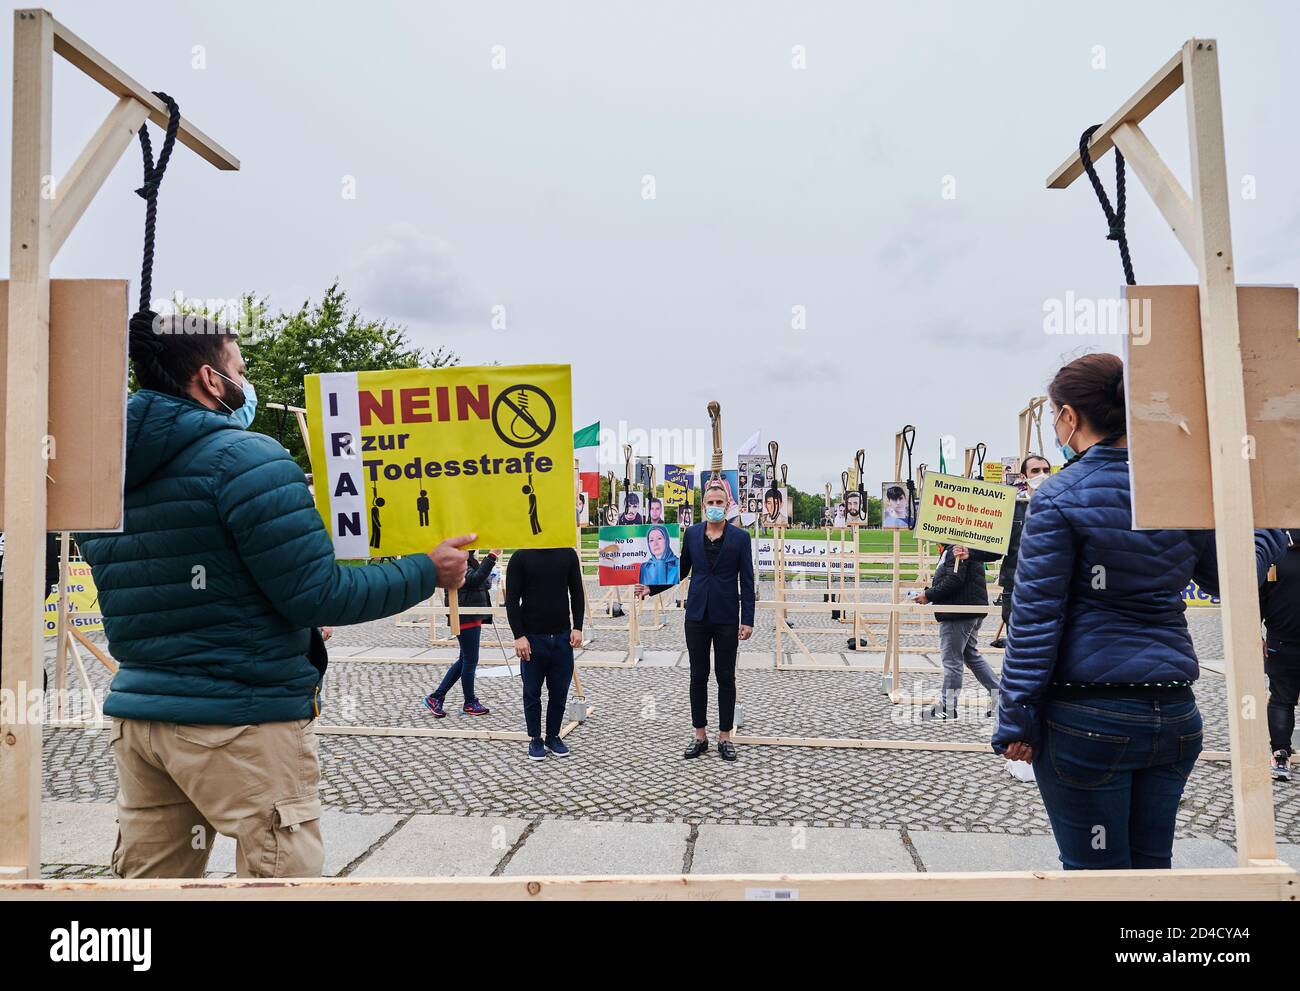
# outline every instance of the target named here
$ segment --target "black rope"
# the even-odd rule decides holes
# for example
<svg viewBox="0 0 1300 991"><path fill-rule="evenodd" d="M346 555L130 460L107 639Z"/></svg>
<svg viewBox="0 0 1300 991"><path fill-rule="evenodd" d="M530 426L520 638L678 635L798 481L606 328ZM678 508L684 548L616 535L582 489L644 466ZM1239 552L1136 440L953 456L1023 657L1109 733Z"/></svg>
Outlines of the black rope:
<svg viewBox="0 0 1300 991"><path fill-rule="evenodd" d="M912 462L912 456L915 434L915 428L911 425L906 425L901 432L902 441L907 457L907 469L906 486L908 498L908 512L907 517L908 529L914 529L916 522L917 499Z"/></svg>
<svg viewBox="0 0 1300 991"><path fill-rule="evenodd" d="M977 470L977 474L974 477L980 480L984 480L984 463L987 451L987 447L983 442L978 442L974 450Z"/></svg>
<svg viewBox="0 0 1300 991"><path fill-rule="evenodd" d="M151 142L147 122L140 126L139 136L144 162L144 184L135 192L146 201L146 213L139 313L149 313L152 294L152 274L156 225L158 192L172 152L180 120L178 104L167 94L155 91L155 95L168 107L169 117L164 140L156 164L153 159Z"/></svg>
<svg viewBox="0 0 1300 991"><path fill-rule="evenodd" d="M1116 200L1114 209L1105 192L1090 155L1089 146L1091 135L1102 125L1093 125L1082 133L1079 147L1081 160L1109 224L1107 239L1117 241L1126 279L1128 285L1136 285L1125 228L1126 202L1125 161L1118 147L1114 148L1116 167Z"/></svg>

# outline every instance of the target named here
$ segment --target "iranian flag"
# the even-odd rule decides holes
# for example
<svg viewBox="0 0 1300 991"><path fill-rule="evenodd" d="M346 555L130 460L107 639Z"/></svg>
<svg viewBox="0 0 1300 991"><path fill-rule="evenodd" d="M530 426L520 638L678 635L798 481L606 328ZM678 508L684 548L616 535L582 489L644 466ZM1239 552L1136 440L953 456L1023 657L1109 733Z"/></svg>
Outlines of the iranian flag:
<svg viewBox="0 0 1300 991"><path fill-rule="evenodd" d="M599 444L600 423L598 422L576 431L574 435L574 454L579 463L580 482L581 490L589 496L589 506L595 507L598 503L600 487ZM596 517L593 511L592 518Z"/></svg>

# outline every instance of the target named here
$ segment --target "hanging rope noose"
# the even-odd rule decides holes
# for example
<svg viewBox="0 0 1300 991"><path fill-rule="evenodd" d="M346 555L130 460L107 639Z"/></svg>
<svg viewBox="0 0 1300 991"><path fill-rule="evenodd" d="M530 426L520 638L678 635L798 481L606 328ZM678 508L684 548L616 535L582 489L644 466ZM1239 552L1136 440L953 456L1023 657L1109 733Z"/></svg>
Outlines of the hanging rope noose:
<svg viewBox="0 0 1300 991"><path fill-rule="evenodd" d="M902 443L906 454L907 462L906 488L908 499L908 506L907 517L908 529L914 529L916 520L917 494L913 474L912 457L915 433L915 428L911 425L905 425L901 432Z"/></svg>
<svg viewBox="0 0 1300 991"><path fill-rule="evenodd" d="M158 192L172 152L180 120L178 104L167 94L155 91L155 95L168 107L169 116L163 144L156 163L153 159L152 148L147 122L142 124L139 130L139 136L144 162L144 184L135 192L146 201L146 213L139 307L138 314L151 314L152 283Z"/></svg>
<svg viewBox="0 0 1300 991"><path fill-rule="evenodd" d="M1082 163L1100 203L1109 224L1107 239L1117 241L1126 279L1128 285L1136 285L1125 228L1126 200L1125 175L1125 159L1117 146L1113 148L1116 164L1116 201L1113 209L1094 166L1090 153L1089 146L1091 135L1102 125L1094 125L1083 132L1079 146Z"/></svg>

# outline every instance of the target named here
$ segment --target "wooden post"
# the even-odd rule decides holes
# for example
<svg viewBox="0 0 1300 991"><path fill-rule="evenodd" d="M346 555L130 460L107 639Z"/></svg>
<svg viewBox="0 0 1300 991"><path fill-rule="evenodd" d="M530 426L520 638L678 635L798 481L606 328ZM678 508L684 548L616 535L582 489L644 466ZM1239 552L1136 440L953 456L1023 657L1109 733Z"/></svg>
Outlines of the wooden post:
<svg viewBox="0 0 1300 991"><path fill-rule="evenodd" d="M1251 479L1246 452L1248 436L1231 231L1216 41L1191 40L1183 47L1183 74L1186 93L1196 238L1193 261L1198 263L1203 361L1205 376L1213 498L1224 631L1225 673L1232 756L1232 781L1238 857L1241 866L1275 857L1274 817L1269 765L1269 741L1265 716L1267 693L1259 652L1260 617L1253 533Z"/></svg>
<svg viewBox="0 0 1300 991"><path fill-rule="evenodd" d="M63 532L60 536L59 580L57 595L57 613L55 662L56 666L56 685L55 718L61 720L65 717L64 708L67 679L67 651L69 638L67 624L68 611L67 594L67 584L70 537L69 532Z"/></svg>
<svg viewBox="0 0 1300 991"><path fill-rule="evenodd" d="M0 725L0 876L40 878L41 726L17 715L27 711L27 694L43 684L43 618L47 497L45 452L48 417L49 351L49 269L52 252L50 184L51 162L53 19L43 10L17 10L14 15L10 270L5 424L6 455L4 469L6 530L1 689L15 700L15 722Z"/></svg>

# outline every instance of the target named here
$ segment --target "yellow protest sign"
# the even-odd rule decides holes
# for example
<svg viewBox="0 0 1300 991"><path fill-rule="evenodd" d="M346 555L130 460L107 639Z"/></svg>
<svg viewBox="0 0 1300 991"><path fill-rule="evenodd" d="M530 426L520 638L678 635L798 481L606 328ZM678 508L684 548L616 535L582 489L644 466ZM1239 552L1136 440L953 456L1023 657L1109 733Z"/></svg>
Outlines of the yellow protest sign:
<svg viewBox="0 0 1300 991"><path fill-rule="evenodd" d="M80 561L68 562L65 586L68 614L67 623L83 632L103 630L103 623L99 605L97 589L93 579L90 565ZM58 600L57 593L51 593L46 599L44 607L44 637L57 636Z"/></svg>
<svg viewBox="0 0 1300 991"><path fill-rule="evenodd" d="M316 504L341 560L424 552L446 537L475 532L481 547L568 547L574 544L573 440L570 369L566 364L327 373L305 376L307 417Z"/></svg>
<svg viewBox="0 0 1300 991"><path fill-rule="evenodd" d="M970 548L1001 554L1006 554L1013 521L1016 491L1013 487L959 476L926 472L918 512L916 533L918 537L948 544L960 544Z"/></svg>

